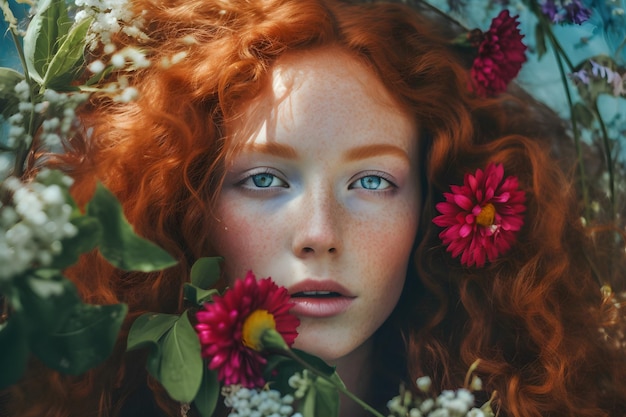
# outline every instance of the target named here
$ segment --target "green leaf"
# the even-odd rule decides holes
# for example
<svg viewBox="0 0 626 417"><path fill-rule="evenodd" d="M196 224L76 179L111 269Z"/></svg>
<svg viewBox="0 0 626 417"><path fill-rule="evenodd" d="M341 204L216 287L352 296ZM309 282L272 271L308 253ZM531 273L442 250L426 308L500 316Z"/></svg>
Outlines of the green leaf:
<svg viewBox="0 0 626 417"><path fill-rule="evenodd" d="M198 392L202 381L203 365L200 343L197 335L190 322L185 312L164 336L162 343L162 356L159 375L159 380L172 399L186 403L191 403Z"/></svg>
<svg viewBox="0 0 626 417"><path fill-rule="evenodd" d="M29 351L27 332L27 326L21 313L14 312L8 321L0 326L0 369L3 369L0 373L0 389L3 389L18 381L23 374L26 368Z"/></svg>
<svg viewBox="0 0 626 417"><path fill-rule="evenodd" d="M96 218L88 216L81 216L71 220L71 222L78 230L77 234L73 237L62 240L62 252L54 258L50 268L63 269L74 264L78 261L80 255L94 249L98 244L101 239L102 233L102 228L99 221Z"/></svg>
<svg viewBox="0 0 626 417"><path fill-rule="evenodd" d="M294 353L307 363L322 373L330 377L335 373L335 367L329 365L319 357L313 355L298 349L292 349L293 354Z"/></svg>
<svg viewBox="0 0 626 417"><path fill-rule="evenodd" d="M179 319L178 315L155 313L146 313L137 318L133 323L129 332L127 343L127 351L129 351L149 346L152 347L158 347L159 341L165 333L169 331Z"/></svg>
<svg viewBox="0 0 626 417"><path fill-rule="evenodd" d="M220 392L220 387L216 371L210 370L208 369L208 365L205 360L203 363L203 373L202 382L199 390L193 402L202 417L210 417L212 416L217 404Z"/></svg>
<svg viewBox="0 0 626 417"><path fill-rule="evenodd" d="M132 228L123 215L122 209L115 196L102 185L98 184L94 197L87 206L87 214L95 217L101 222L103 233L99 248L103 256L116 267L125 270L135 270L147 272L164 269L176 264L175 260L165 251L153 243L135 234Z"/></svg>
<svg viewBox="0 0 626 417"><path fill-rule="evenodd" d="M19 99L16 97L14 87L25 78L24 76L18 72L11 69L2 67L0 70L0 114L6 118L18 112Z"/></svg>
<svg viewBox="0 0 626 417"><path fill-rule="evenodd" d="M315 399L315 411L317 416L334 417L338 417L339 413L339 394L335 386L322 378L317 377L314 382L315 390L316 394Z"/></svg>
<svg viewBox="0 0 626 417"><path fill-rule="evenodd" d="M76 70L83 62L83 55L85 44L85 36L92 22L91 18L83 20L72 28L61 44L51 61L46 71L43 81L43 86L54 88L59 91L72 91L77 88L70 85L75 78Z"/></svg>
<svg viewBox="0 0 626 417"><path fill-rule="evenodd" d="M206 302L211 300L213 295L218 294L218 290L214 289L208 290L202 289L186 282L183 287L184 298L189 301L199 306L203 305Z"/></svg>
<svg viewBox="0 0 626 417"><path fill-rule="evenodd" d="M264 380L272 382L272 387L280 391L283 395L289 393L293 393L295 390L288 385L288 380L290 376L297 372L301 373L305 369L301 364L290 358L279 354L275 354L268 357L268 361L263 372ZM293 352L312 367L328 377L335 375L335 368L327 364L320 358L297 349L292 349Z"/></svg>
<svg viewBox="0 0 626 417"><path fill-rule="evenodd" d="M59 40L67 34L71 25L71 21L68 15L65 0L43 0L38 6L38 11L29 23L24 39L23 44L24 52L28 70L31 77L36 81L41 84L43 80L43 74L47 73L47 68L49 64L56 52L59 44Z"/></svg>
<svg viewBox="0 0 626 417"><path fill-rule="evenodd" d="M317 417L322 415L320 414L316 414L316 400L317 394L315 385L311 385L307 391L306 395L302 404L298 411L302 413L303 417Z"/></svg>
<svg viewBox="0 0 626 417"><path fill-rule="evenodd" d="M123 304L99 306L80 303L74 306L72 313L62 324L61 329L55 332L34 334L31 340L31 347L36 356L49 367L68 374L77 375L82 373L104 361L111 353L115 344L119 331L127 312L127 306Z"/></svg>
<svg viewBox="0 0 626 417"><path fill-rule="evenodd" d="M80 301L74 284L66 278L62 276L58 270L50 269L40 269L24 279L16 281L16 289L20 304L14 303L13 307L25 314L24 319L28 325L35 333L44 332L56 332L62 327L62 323L71 315L74 308Z"/></svg>
<svg viewBox="0 0 626 417"><path fill-rule="evenodd" d="M590 129L592 128L595 117L593 113L589 108L589 107L580 102L576 102L573 107L573 117L575 117L578 123L583 127Z"/></svg>
<svg viewBox="0 0 626 417"><path fill-rule="evenodd" d="M536 50L539 60L547 51L545 36L545 31L544 27L540 21L535 27L535 34Z"/></svg>
<svg viewBox="0 0 626 417"><path fill-rule="evenodd" d="M190 275L191 281L193 285L202 289L208 289L214 286L220 278L220 264L224 259L221 257L204 257L198 259L192 266Z"/></svg>

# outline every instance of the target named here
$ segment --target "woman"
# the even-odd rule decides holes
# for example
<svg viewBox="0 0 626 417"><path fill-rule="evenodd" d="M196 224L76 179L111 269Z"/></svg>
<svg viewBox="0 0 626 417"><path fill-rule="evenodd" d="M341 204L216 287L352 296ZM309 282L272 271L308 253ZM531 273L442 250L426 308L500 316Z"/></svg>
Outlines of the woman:
<svg viewBox="0 0 626 417"><path fill-rule="evenodd" d="M545 121L529 124L534 108L510 94L486 100L468 91L469 75L442 32L428 19L404 6L387 4L352 5L328 0L134 1L134 8L144 11L149 39L142 45L154 65L129 74L129 82L140 91L138 100L119 104L102 95L81 110L86 136L73 140L62 164L76 180L74 195L82 204L88 200L98 179L117 195L134 229L175 255L180 265L157 274L127 273L115 270L93 253L68 272L87 301L100 304L124 302L129 305L128 323L145 311L180 312L182 308L181 284L187 280L190 265L201 256L224 255L224 284L231 283L251 268L258 276L270 276L290 290L302 323L296 345L334 363L350 389L382 409L402 381L412 387L417 376L431 375L437 388L459 387L470 364L480 358L478 370L488 392L497 391L500 416L620 416L626 412L626 366L622 352L610 348L597 336L602 317L602 298L585 257L586 240L581 229L574 191L549 156ZM79 378L67 378L39 370L13 392L16 416L140 415L133 405L156 401L166 415L179 415L179 406L148 378L155 395L144 389L147 377L136 354L125 354L122 333L118 351L105 365ZM471 266L449 253L440 236L443 228L432 222L452 185L492 163L518 179L524 207L523 224L505 252L476 258ZM358 408L344 401L341 415L358 415ZM182 52L187 56L177 64L168 59Z"/></svg>

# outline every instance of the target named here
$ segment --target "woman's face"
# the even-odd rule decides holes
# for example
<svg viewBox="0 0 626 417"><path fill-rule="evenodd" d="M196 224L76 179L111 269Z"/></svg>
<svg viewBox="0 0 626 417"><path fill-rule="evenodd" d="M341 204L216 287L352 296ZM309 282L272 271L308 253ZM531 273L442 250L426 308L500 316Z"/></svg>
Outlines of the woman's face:
<svg viewBox="0 0 626 417"><path fill-rule="evenodd" d="M219 252L225 259L225 273L229 281L244 277L249 269L259 278L271 276L277 284L287 287L296 305L292 310L301 320L295 347L317 355L333 364L366 343L395 307L403 287L409 257L416 233L419 211L417 128L414 122L390 97L377 78L354 59L336 50L324 50L282 58L272 71L271 84L256 101L244 108L245 120L233 123L234 140L243 145L228 165L225 181L217 206L216 238Z"/></svg>

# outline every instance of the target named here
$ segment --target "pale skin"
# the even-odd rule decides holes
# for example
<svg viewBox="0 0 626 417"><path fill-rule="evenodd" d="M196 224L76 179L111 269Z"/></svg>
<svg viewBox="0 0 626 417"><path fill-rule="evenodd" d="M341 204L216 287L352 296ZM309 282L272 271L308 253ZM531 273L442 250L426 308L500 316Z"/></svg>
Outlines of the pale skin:
<svg viewBox="0 0 626 417"><path fill-rule="evenodd" d="M415 238L419 216L419 191L416 123L392 98L375 75L352 57L334 48L282 57L271 72L271 82L256 101L244 107L241 120L232 123L232 141L240 146L229 163L223 189L218 200L215 233L218 251L225 259L225 273L229 281L243 277L249 269L259 278L271 276L277 284L288 288L296 305L293 311L301 320L295 347L319 356L335 366L349 389L364 396L368 391L372 336L396 306L403 287L410 253ZM342 401L341 416L358 416L361 411L353 402Z"/></svg>

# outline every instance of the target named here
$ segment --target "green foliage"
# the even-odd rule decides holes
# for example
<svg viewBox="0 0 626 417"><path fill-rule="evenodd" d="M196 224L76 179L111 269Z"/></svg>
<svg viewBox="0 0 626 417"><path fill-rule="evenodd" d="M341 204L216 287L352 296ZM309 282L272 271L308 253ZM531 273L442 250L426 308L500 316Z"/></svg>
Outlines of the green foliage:
<svg viewBox="0 0 626 417"><path fill-rule="evenodd" d="M200 413L202 417L208 417L212 416L213 412L216 408L220 392L219 389L219 383L216 371L209 370L206 359L203 363L203 373L201 385L196 396L193 401L193 402Z"/></svg>
<svg viewBox="0 0 626 417"><path fill-rule="evenodd" d="M44 75L47 74L50 64L59 51L60 47L70 28L72 23L68 16L65 0L44 0L39 4L37 12L29 24L23 41L25 58L29 75L40 84L44 84Z"/></svg>
<svg viewBox="0 0 626 417"><path fill-rule="evenodd" d="M160 382L173 399L186 403L193 402L203 417L210 417L216 406L220 390L216 372L208 369L208 365L201 359L199 339L188 318L192 310L187 310L181 316L156 313L147 313L136 319L131 328L127 342L127 350L146 348L150 349L146 365L148 372ZM215 284L220 276L220 263L222 258L199 258L191 268L191 283L184 283L184 297L196 306L200 306L211 299L219 291L208 288Z"/></svg>
<svg viewBox="0 0 626 417"><path fill-rule="evenodd" d="M77 90L77 88L72 86L71 81L76 78L75 74L81 67L83 63L83 46L86 34L92 22L92 19L85 19L78 24L72 27L69 33L64 37L58 50L53 57L46 69L42 84L43 86L53 88L59 91Z"/></svg>
<svg viewBox="0 0 626 417"><path fill-rule="evenodd" d="M16 71L8 68L0 68L0 114L6 118L17 112L19 101L15 95L14 90L15 85L24 79L23 75Z"/></svg>
<svg viewBox="0 0 626 417"><path fill-rule="evenodd" d="M205 289L211 288L216 284L220 277L220 264L224 259L220 257L205 257L197 260L191 268L190 277L191 283L195 286Z"/></svg>
<svg viewBox="0 0 626 417"><path fill-rule="evenodd" d="M126 306L122 304L102 306L85 304L81 301L73 284L56 270L38 270L16 280L7 295L13 310L10 319L0 329L0 361L3 371L0 375L0 388L6 387L17 381L25 370L28 356L31 352L49 367L68 374L80 374L97 365L109 356L116 342L118 333L127 311Z"/></svg>
<svg viewBox="0 0 626 417"><path fill-rule="evenodd" d="M321 376L316 376L309 373L312 378L312 384L307 390L305 396L298 404L297 410L305 417L313 417L320 416L337 417L339 409L339 387L345 387L334 368L328 365L322 360L301 350L293 349L293 354L300 358L300 362L282 355L273 355L269 357L264 372L265 379L270 382L270 386L284 394L294 394L295 389L288 385L288 377L298 372L302 374L304 370L313 368L318 371ZM310 365L306 368L303 363Z"/></svg>
<svg viewBox="0 0 626 417"><path fill-rule="evenodd" d="M203 366L200 351L200 343L197 335L190 322L187 310L181 316L149 313L141 316L133 323L129 334L127 350L131 350L146 347L150 348L147 364L148 372L161 383L171 397L175 400L186 403L192 402L198 393L203 380L203 373L210 371ZM203 397L200 401L210 405L212 395L218 396L219 387L215 384L212 388L218 393L203 393ZM210 381L213 377L208 375L204 377Z"/></svg>
<svg viewBox="0 0 626 417"><path fill-rule="evenodd" d="M87 214L97 219L101 224L102 236L99 242L99 249L103 256L112 264L118 268L125 270L133 270L147 272L164 269L176 264L175 260L165 251L153 243L135 234L131 226L124 217L121 206L113 194L100 184L98 184L95 195L87 207Z"/></svg>

